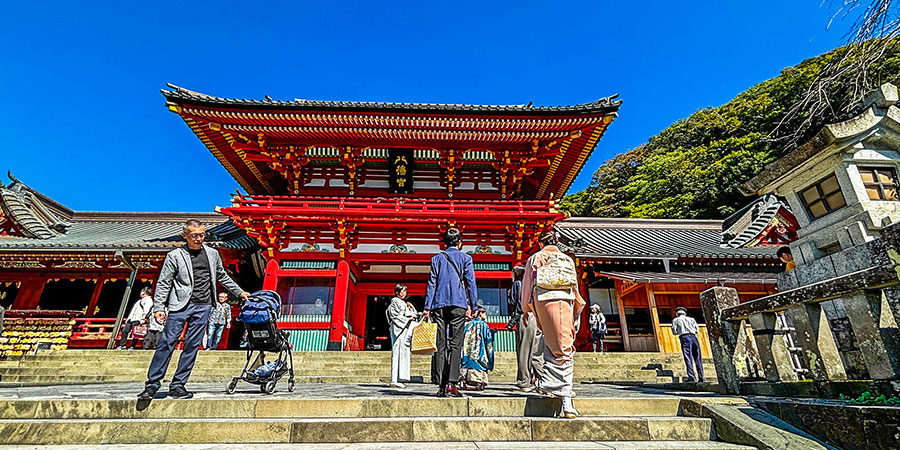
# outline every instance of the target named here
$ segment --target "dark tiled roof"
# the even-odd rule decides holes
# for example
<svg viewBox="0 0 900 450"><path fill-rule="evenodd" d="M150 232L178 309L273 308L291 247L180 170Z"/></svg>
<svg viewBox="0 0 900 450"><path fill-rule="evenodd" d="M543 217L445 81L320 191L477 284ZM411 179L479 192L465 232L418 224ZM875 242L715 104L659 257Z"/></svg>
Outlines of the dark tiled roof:
<svg viewBox="0 0 900 450"><path fill-rule="evenodd" d="M561 238L562 249L582 258L697 258L730 259L757 258L774 259L776 248L762 247L737 249L721 248L719 244L721 237L722 221L675 220L572 218L557 224Z"/></svg>
<svg viewBox="0 0 900 450"><path fill-rule="evenodd" d="M608 271L600 270L595 273L603 276L642 283L705 284L774 284L776 280L776 274L767 272L717 271L706 270L702 271L655 272L645 271Z"/></svg>
<svg viewBox="0 0 900 450"><path fill-rule="evenodd" d="M171 221L91 221L89 222L74 222L65 234L45 239L36 239L0 236L0 250L89 250L93 251L122 250L166 251L184 244L180 236L183 222ZM252 248L257 243L231 223L230 219L218 216L215 221L201 219L210 226L211 235L208 242L211 246L238 249Z"/></svg>
<svg viewBox="0 0 900 450"><path fill-rule="evenodd" d="M724 247L733 248L751 247L757 245L762 238L762 234L772 225L780 221L784 222L783 216L790 216L789 220L795 221L789 206L774 195L765 195L724 220L721 245Z"/></svg>
<svg viewBox="0 0 900 450"><path fill-rule="evenodd" d="M607 113L616 112L623 101L616 99L618 95L609 96L589 103L566 106L532 106L530 103L526 105L484 105L372 102L322 101L299 99L291 101L280 101L267 98L263 100L231 99L204 94L166 83L171 90L161 90L162 94L170 101L177 103L185 101L226 106L259 107L273 109L312 109L339 110L415 112L419 111L432 113L440 112L487 113L565 113L570 114L603 112Z"/></svg>

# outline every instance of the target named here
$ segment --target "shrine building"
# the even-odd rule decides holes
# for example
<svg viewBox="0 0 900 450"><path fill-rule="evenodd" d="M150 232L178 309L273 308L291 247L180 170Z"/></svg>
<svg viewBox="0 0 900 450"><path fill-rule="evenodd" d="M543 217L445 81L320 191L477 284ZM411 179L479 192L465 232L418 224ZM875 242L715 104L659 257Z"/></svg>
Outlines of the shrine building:
<svg viewBox="0 0 900 450"><path fill-rule="evenodd" d="M575 258L587 301L600 304L610 323L607 349L630 351L678 351L667 327L676 306L687 306L699 320L699 292L717 284L737 287L745 301L774 292L774 272L780 270L773 245L750 248L719 246L722 221L655 220L567 218L554 204L567 191L616 115L621 102L612 97L572 106L422 104L312 101L240 100L210 96L171 85L162 91L168 110L180 117L242 188L218 213L187 214L74 212L17 180L0 190L0 285L0 302L20 314L39 316L41 311L68 311L76 324L68 345L99 346L109 340L130 266L136 272L137 286L154 284L163 254L180 244L180 224L189 217L199 217L211 231L210 244L217 247L242 287L272 289L284 297L280 326L289 330L295 350L339 350L390 349L385 311L397 282L407 284L412 303L422 310L431 257L444 250L441 234L452 226L463 231L463 250L474 258L479 303L486 308L498 351L513 350L514 333L502 330L508 320L507 297L512 268L538 249L537 236L558 223L562 249ZM582 327L577 346L589 349L587 327ZM226 337L223 347L236 348Z"/></svg>

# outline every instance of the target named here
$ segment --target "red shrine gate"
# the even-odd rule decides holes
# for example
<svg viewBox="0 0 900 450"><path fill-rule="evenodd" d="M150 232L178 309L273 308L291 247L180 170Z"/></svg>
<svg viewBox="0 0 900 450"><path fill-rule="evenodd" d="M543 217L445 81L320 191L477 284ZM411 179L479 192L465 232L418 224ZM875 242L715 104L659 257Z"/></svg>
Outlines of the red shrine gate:
<svg viewBox="0 0 900 450"><path fill-rule="evenodd" d="M621 102L608 97L589 104L560 107L453 105L253 100L233 100L214 97L172 86L175 90L163 90L169 109L179 114L249 195L236 194L230 207L219 209L260 243L267 259L264 288L277 290L284 299L282 318L300 349L356 350L379 347L387 332L384 310L397 282L407 283L413 301L421 309L431 257L443 250L441 233L451 226L463 231L465 251L474 257L479 296L495 328L506 324L506 294L512 266L523 261L535 249L538 234L566 216L556 210L552 199L565 193L614 116Z"/></svg>

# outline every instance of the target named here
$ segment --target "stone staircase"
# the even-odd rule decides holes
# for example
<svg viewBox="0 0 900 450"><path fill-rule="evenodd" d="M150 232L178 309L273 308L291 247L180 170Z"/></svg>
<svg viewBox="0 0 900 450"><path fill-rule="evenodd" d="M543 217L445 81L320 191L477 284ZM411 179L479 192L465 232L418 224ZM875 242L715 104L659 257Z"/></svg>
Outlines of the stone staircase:
<svg viewBox="0 0 900 450"><path fill-rule="evenodd" d="M577 398L576 405L584 416L574 420L555 418L560 407L559 400L536 396L441 398L406 393L402 397L354 398L299 398L285 393L268 396L239 392L235 396L186 400L158 399L140 408L134 398L23 399L0 400L0 444L73 446L78 445L123 444L161 444L240 443L422 443L415 446L397 444L397 448L435 449L460 448L534 449L543 448L613 449L748 450L753 448L717 442L711 419L680 416L680 398L667 396L623 398ZM462 443L478 444L461 448Z"/></svg>
<svg viewBox="0 0 900 450"><path fill-rule="evenodd" d="M23 385L120 382L140 382L145 380L152 352L143 350L66 350L40 352L35 355L0 361L0 385ZM661 353L576 353L575 382L620 382L649 383L677 381L685 375L681 355ZM297 383L328 383L347 384L388 382L390 374L390 352L293 352ZM212 382L223 383L238 375L246 360L246 353L242 351L201 351L191 378L191 382ZM514 382L516 373L515 353L497 352L495 360L495 370L489 374L490 382ZM430 356L412 355L411 372L414 379L430 381ZM715 380L715 368L708 360L704 365L708 379ZM180 353L176 352L172 359L169 372L173 372Z"/></svg>

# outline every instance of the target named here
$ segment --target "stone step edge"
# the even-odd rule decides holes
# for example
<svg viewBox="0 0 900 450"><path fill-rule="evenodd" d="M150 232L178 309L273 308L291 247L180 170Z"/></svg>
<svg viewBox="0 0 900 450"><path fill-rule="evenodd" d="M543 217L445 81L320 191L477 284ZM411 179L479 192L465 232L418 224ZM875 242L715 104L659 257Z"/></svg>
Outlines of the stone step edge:
<svg viewBox="0 0 900 450"><path fill-rule="evenodd" d="M451 441L555 441L561 436L589 435L599 440L624 441L711 441L714 437L711 419L678 417L655 418L635 417L614 418L610 417L577 419L502 417L467 418L425 418L272 419L147 419L136 421L131 419L95 420L48 420L20 419L0 420L0 444L90 444L169 443L180 444L214 442L219 443L288 443L435 442L446 436Z"/></svg>
<svg viewBox="0 0 900 450"><path fill-rule="evenodd" d="M136 410L136 399L105 399L97 398L0 400L0 419L68 420L137 419L250 419L341 418L418 417L476 418L481 417L556 417L561 405L557 399L537 396L494 397L436 398L422 395L404 398L367 397L353 398L284 398L263 396L195 399L189 401L160 398L141 410ZM681 410L681 398L660 396L651 398L609 397L578 397L574 403L586 417L603 418L613 417L676 418Z"/></svg>

